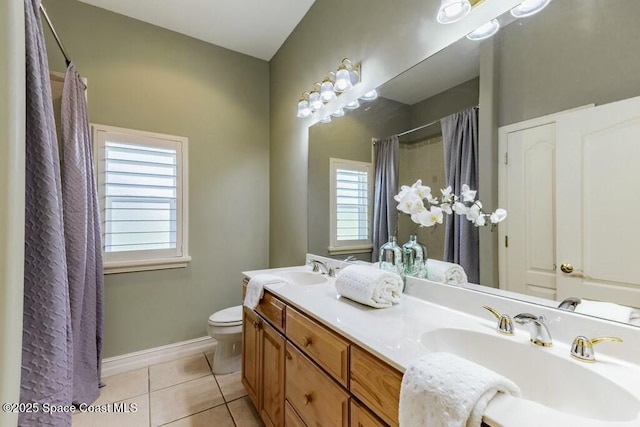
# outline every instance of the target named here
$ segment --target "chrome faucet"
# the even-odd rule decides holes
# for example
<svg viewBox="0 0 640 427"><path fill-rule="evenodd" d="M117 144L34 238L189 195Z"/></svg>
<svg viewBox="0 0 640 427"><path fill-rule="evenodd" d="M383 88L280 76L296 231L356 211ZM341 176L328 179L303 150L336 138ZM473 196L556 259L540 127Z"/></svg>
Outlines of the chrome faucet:
<svg viewBox="0 0 640 427"><path fill-rule="evenodd" d="M312 272L320 272L329 276L330 277L335 277L335 268L331 267L328 267L327 264L319 260L311 259L307 263L313 266Z"/></svg>
<svg viewBox="0 0 640 427"><path fill-rule="evenodd" d="M349 262L358 260L357 256L353 255L351 255L346 258L345 258L343 262Z"/></svg>
<svg viewBox="0 0 640 427"><path fill-rule="evenodd" d="M552 339L544 316L538 316L528 313L522 313L514 316L514 321L522 325L526 325L529 329L530 335L530 341L534 344L539 346L548 347L552 346Z"/></svg>
<svg viewBox="0 0 640 427"><path fill-rule="evenodd" d="M623 342L622 338L614 337L601 337L590 339L584 336L579 336L575 338L571 347L570 355L576 359L585 362L595 362L596 360L593 345L597 344L604 341L617 342Z"/></svg>
<svg viewBox="0 0 640 427"><path fill-rule="evenodd" d="M498 320L498 323L496 327L497 332L507 335L514 335L514 330L512 320L508 315L504 315L498 312L490 306L482 306L487 310L493 314Z"/></svg>

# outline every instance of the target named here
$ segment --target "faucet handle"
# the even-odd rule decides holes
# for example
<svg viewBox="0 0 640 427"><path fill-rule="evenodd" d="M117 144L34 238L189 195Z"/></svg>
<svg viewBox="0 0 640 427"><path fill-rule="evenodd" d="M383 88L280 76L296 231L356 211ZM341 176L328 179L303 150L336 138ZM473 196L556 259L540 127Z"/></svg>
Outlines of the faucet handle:
<svg viewBox="0 0 640 427"><path fill-rule="evenodd" d="M319 263L317 260L311 259L305 263L310 266L312 266L312 272L319 272Z"/></svg>
<svg viewBox="0 0 640 427"><path fill-rule="evenodd" d="M507 335L514 335L514 329L512 319L508 315L504 315L500 313L491 307L489 306L482 306L487 310L493 314L498 320L498 324L496 327L497 332Z"/></svg>
<svg viewBox="0 0 640 427"><path fill-rule="evenodd" d="M604 341L617 342L623 342L622 338L614 337L600 337L589 339L584 336L577 336L572 343L570 355L574 358L580 361L592 363L596 361L595 357L595 353L592 346Z"/></svg>

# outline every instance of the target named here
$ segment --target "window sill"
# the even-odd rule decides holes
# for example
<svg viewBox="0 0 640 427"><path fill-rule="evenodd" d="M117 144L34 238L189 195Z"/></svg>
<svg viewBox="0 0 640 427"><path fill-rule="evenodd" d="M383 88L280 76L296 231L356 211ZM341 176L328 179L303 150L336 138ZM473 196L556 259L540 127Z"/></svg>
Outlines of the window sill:
<svg viewBox="0 0 640 427"><path fill-rule="evenodd" d="M103 267L105 275L110 274L133 272L147 271L167 269L182 268L187 267L191 260L191 256L183 256L185 257L173 258L169 258L146 260L127 261L109 262L105 262Z"/></svg>
<svg viewBox="0 0 640 427"><path fill-rule="evenodd" d="M374 245L368 244L366 245L359 245L339 247L329 247L328 250L330 255L342 255L362 253L371 253Z"/></svg>

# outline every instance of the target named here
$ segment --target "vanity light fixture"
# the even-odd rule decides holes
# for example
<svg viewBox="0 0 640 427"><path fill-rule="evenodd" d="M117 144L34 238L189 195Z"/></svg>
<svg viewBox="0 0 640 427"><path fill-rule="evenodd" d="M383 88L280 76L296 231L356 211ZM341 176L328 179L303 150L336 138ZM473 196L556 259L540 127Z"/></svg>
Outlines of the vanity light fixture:
<svg viewBox="0 0 640 427"><path fill-rule="evenodd" d="M342 117L346 114L345 113L344 109L341 108L330 115L336 118Z"/></svg>
<svg viewBox="0 0 640 427"><path fill-rule="evenodd" d="M442 24L449 24L457 22L461 20L469 14L473 6L474 6L482 0L441 0L441 5L437 15L437 21Z"/></svg>
<svg viewBox="0 0 640 427"><path fill-rule="evenodd" d="M524 0L522 3L515 7L511 11L511 15L517 18L529 17L539 12L545 8L549 4L551 0Z"/></svg>
<svg viewBox="0 0 640 427"><path fill-rule="evenodd" d="M298 103L298 108L297 117L300 118L305 118L310 116L312 112L307 98L309 94L308 92L304 92L301 97Z"/></svg>
<svg viewBox="0 0 640 427"><path fill-rule="evenodd" d="M320 93L317 91L312 91L309 96L309 104L312 110L313 111L317 111L324 107L324 103L322 101L320 97Z"/></svg>
<svg viewBox="0 0 640 427"><path fill-rule="evenodd" d="M329 76L323 80L320 89L320 96L322 101L326 103L336 98L336 95L334 89L334 85ZM336 75L333 73L329 73L332 74Z"/></svg>
<svg viewBox="0 0 640 427"><path fill-rule="evenodd" d="M330 123L331 121L331 117L332 116L328 115L324 117L319 121L322 123Z"/></svg>
<svg viewBox="0 0 640 427"><path fill-rule="evenodd" d="M355 100L351 102L347 104L346 104L344 108L352 110L360 107L360 104L358 100Z"/></svg>
<svg viewBox="0 0 640 427"><path fill-rule="evenodd" d="M376 90L374 89L364 94L360 99L364 101L371 101L377 99L378 95Z"/></svg>
<svg viewBox="0 0 640 427"><path fill-rule="evenodd" d="M492 36L498 32L500 28L500 24L497 19L493 19L493 20L481 26L472 32L467 34L466 38L470 40L477 41L482 40L488 38Z"/></svg>
<svg viewBox="0 0 640 427"><path fill-rule="evenodd" d="M345 92L349 90L356 84L360 82L360 77L359 66L354 66L351 60L345 57L341 62L336 73L335 82L333 86L335 92Z"/></svg>

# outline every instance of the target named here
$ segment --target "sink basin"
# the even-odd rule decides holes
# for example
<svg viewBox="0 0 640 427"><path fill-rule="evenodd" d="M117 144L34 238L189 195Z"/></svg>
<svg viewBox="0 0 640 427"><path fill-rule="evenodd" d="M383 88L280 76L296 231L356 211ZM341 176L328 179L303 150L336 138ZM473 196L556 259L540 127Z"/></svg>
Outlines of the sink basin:
<svg viewBox="0 0 640 427"><path fill-rule="evenodd" d="M283 272L272 273L288 280L292 283L296 285L315 285L325 283L329 280L325 276L318 273L313 273L309 271L281 271Z"/></svg>
<svg viewBox="0 0 640 427"><path fill-rule="evenodd" d="M598 373L593 365L581 365L582 362L572 360L567 353L565 358L549 349L533 347L529 342L518 341L514 338L495 335L472 330L447 328L430 331L422 335L421 341L424 346L435 352L449 352L484 366L510 379L520 387L523 398L567 414L610 422L636 420L640 411L640 402L629 392L606 377Z"/></svg>

